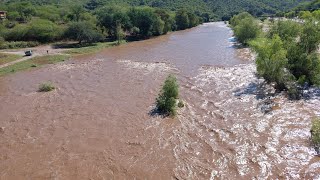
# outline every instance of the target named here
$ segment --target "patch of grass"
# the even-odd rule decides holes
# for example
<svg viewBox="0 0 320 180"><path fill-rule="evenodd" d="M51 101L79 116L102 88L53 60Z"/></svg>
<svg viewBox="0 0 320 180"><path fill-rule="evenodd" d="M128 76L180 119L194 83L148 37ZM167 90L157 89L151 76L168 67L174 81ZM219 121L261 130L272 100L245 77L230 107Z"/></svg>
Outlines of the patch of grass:
<svg viewBox="0 0 320 180"><path fill-rule="evenodd" d="M55 89L55 86L50 82L47 82L40 84L39 89L38 91L41 92L47 92L51 91Z"/></svg>
<svg viewBox="0 0 320 180"><path fill-rule="evenodd" d="M13 54L1 53L0 54L0 65L8 63L19 59L23 57L22 56Z"/></svg>
<svg viewBox="0 0 320 180"><path fill-rule="evenodd" d="M320 145L320 118L317 118L312 121L312 126L310 131L311 133L311 140L316 149L319 151Z"/></svg>
<svg viewBox="0 0 320 180"><path fill-rule="evenodd" d="M116 41L112 41L114 42L110 42L96 43L95 44L82 47L71 47L72 49L64 51L62 52L64 53L72 55L77 55L88 54L95 53L105 48L118 45ZM122 44L126 42L124 41L122 41Z"/></svg>
<svg viewBox="0 0 320 180"><path fill-rule="evenodd" d="M28 60L17 63L3 68L0 68L0 76L6 75L12 73L14 73L20 71L27 70L31 68L40 67L47 64L53 64L64 61L70 58L66 55L51 55L49 56L40 56L32 58Z"/></svg>

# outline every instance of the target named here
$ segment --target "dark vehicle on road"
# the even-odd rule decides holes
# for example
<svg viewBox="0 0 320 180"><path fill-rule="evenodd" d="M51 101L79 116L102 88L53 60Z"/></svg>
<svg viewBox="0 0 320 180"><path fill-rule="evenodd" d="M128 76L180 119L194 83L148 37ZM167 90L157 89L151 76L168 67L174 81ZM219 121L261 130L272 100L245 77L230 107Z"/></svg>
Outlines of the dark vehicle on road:
<svg viewBox="0 0 320 180"><path fill-rule="evenodd" d="M27 50L29 51L25 51L25 55L28 56L32 56L33 53L32 50Z"/></svg>

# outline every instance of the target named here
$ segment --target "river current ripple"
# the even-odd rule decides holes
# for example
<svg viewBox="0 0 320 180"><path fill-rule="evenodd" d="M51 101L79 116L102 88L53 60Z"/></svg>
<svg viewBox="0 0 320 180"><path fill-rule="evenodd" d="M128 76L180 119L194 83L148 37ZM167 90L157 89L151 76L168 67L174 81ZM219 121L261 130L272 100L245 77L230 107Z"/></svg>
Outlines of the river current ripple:
<svg viewBox="0 0 320 180"><path fill-rule="evenodd" d="M289 101L285 93L277 93L261 79L257 77L252 55L248 49L239 49L228 39L232 37L232 31L222 22L205 24L189 30L176 32L160 37L106 49L96 54L76 57L67 62L38 69L14 74L0 79L0 128L0 179L190 179L320 179L320 160L310 143L310 130L312 118L320 115L320 89L312 88L304 92L305 98L298 101ZM168 74L176 74L180 85L180 96L186 106L180 109L175 119L161 117L151 113L161 85ZM39 84L45 81L51 81L58 87L53 92L45 93L36 92Z"/></svg>

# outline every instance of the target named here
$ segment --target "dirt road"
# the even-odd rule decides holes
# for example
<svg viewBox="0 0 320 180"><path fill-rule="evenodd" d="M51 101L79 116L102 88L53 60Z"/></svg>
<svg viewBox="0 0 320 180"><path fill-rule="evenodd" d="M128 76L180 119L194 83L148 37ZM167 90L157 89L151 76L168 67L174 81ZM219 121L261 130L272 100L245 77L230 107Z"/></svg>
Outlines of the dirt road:
<svg viewBox="0 0 320 180"><path fill-rule="evenodd" d="M52 47L52 45L42 45L44 46L39 46L31 48L15 49L9 50L11 49L2 50L0 51L1 53L14 54L23 56L22 58L15 61L10 62L2 65L0 65L0 68L6 67L23 61L30 59L37 56L55 55L60 54L65 54L62 52L67 50L68 49L56 48ZM25 56L25 54L24 52L28 50L32 50L33 51L33 55L31 56Z"/></svg>

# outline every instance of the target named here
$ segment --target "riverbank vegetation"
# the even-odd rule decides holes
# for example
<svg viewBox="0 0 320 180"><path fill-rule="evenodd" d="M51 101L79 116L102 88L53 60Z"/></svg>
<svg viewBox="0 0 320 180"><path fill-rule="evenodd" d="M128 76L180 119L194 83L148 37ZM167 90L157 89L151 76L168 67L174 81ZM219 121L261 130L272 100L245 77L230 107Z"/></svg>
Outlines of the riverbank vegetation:
<svg viewBox="0 0 320 180"><path fill-rule="evenodd" d="M17 60L22 57L22 56L14 54L0 53L0 65L4 64Z"/></svg>
<svg viewBox="0 0 320 180"><path fill-rule="evenodd" d="M38 68L44 65L49 64L55 64L66 60L70 57L66 55L51 55L49 56L41 56L35 57L31 59L13 64L2 68L0 68L0 76L6 75L9 74L16 73L16 72L30 69L34 68Z"/></svg>
<svg viewBox="0 0 320 180"><path fill-rule="evenodd" d="M316 149L318 154L320 154L320 149L319 151L320 145L320 118L317 118L312 121L312 126L310 131L311 133L311 140L313 144Z"/></svg>
<svg viewBox="0 0 320 180"><path fill-rule="evenodd" d="M320 10L319 12L320 6L320 0L312 0L314 1L309 2L311 1L301 2L300 4L289 11L280 12L276 14L278 17L282 17L293 18L298 17L301 19L303 19L308 18L312 16L317 18L319 21L320 17Z"/></svg>
<svg viewBox="0 0 320 180"><path fill-rule="evenodd" d="M39 85L39 90L37 91L42 92L47 92L51 91L55 89L55 86L50 82L46 82Z"/></svg>
<svg viewBox="0 0 320 180"><path fill-rule="evenodd" d="M172 1L146 0L132 1L134 0L122 0L118 1L110 0L79 0L75 1L65 0L50 0L44 1L34 0L24 1L13 0L0 2L0 11L6 11L6 19L0 20L0 48L4 49L11 48L19 48L36 46L40 43L47 43L64 40L74 40L80 43L89 43L93 42L104 41L106 37L111 37L115 40L121 38L129 37L132 39L142 39L154 36L165 34L170 31L180 30L196 26L200 23L219 20L229 20L233 15L247 10L255 16L266 16L289 10L305 0L282 1L271 0L260 0L259 2L252 0L235 0L231 2L221 1L186 0Z"/></svg>
<svg viewBox="0 0 320 180"><path fill-rule="evenodd" d="M112 42L100 42L89 44L82 45L77 43L76 44L72 44L66 43L68 44L62 43L54 44L53 46L57 48L65 48L69 50L64 50L62 53L74 56L78 55L89 54L95 53L105 48L106 48L118 45L119 43L114 41L110 41ZM127 42L123 40L119 42L121 43L120 44L123 44Z"/></svg>
<svg viewBox="0 0 320 180"><path fill-rule="evenodd" d="M193 27L209 19L189 9L181 8L174 10L169 10L144 6L135 7L133 6L121 6L106 3L101 6L96 0L92 0L85 3L75 3L71 4L67 3L63 6L53 2L49 3L40 3L37 1L12 1L0 3L1 10L7 11L7 18L0 21L0 48L4 49L11 48L17 48L32 47L40 44L49 43L60 41L76 41L80 44L90 44L109 40L113 41L116 40L120 43L124 39L137 40L165 34L170 31L181 30Z"/></svg>
<svg viewBox="0 0 320 180"><path fill-rule="evenodd" d="M290 98L297 99L302 96L301 91L302 89L313 85L318 86L320 85L320 63L318 49L320 42L320 25L316 19L318 17L311 16L302 22L291 20L279 20L270 23L266 31L262 33L260 23L252 23L256 21L249 13L242 13L232 18L230 23L235 32L235 36L243 43L250 46L257 54L256 62L258 74L264 78L267 82L275 84L275 88L281 91L286 89ZM245 35L244 41L241 34L252 34L251 31L246 30L246 28L238 28L240 25L248 27L253 24L254 24L254 28L250 27L257 32L253 36ZM241 30L241 33L236 32Z"/></svg>

